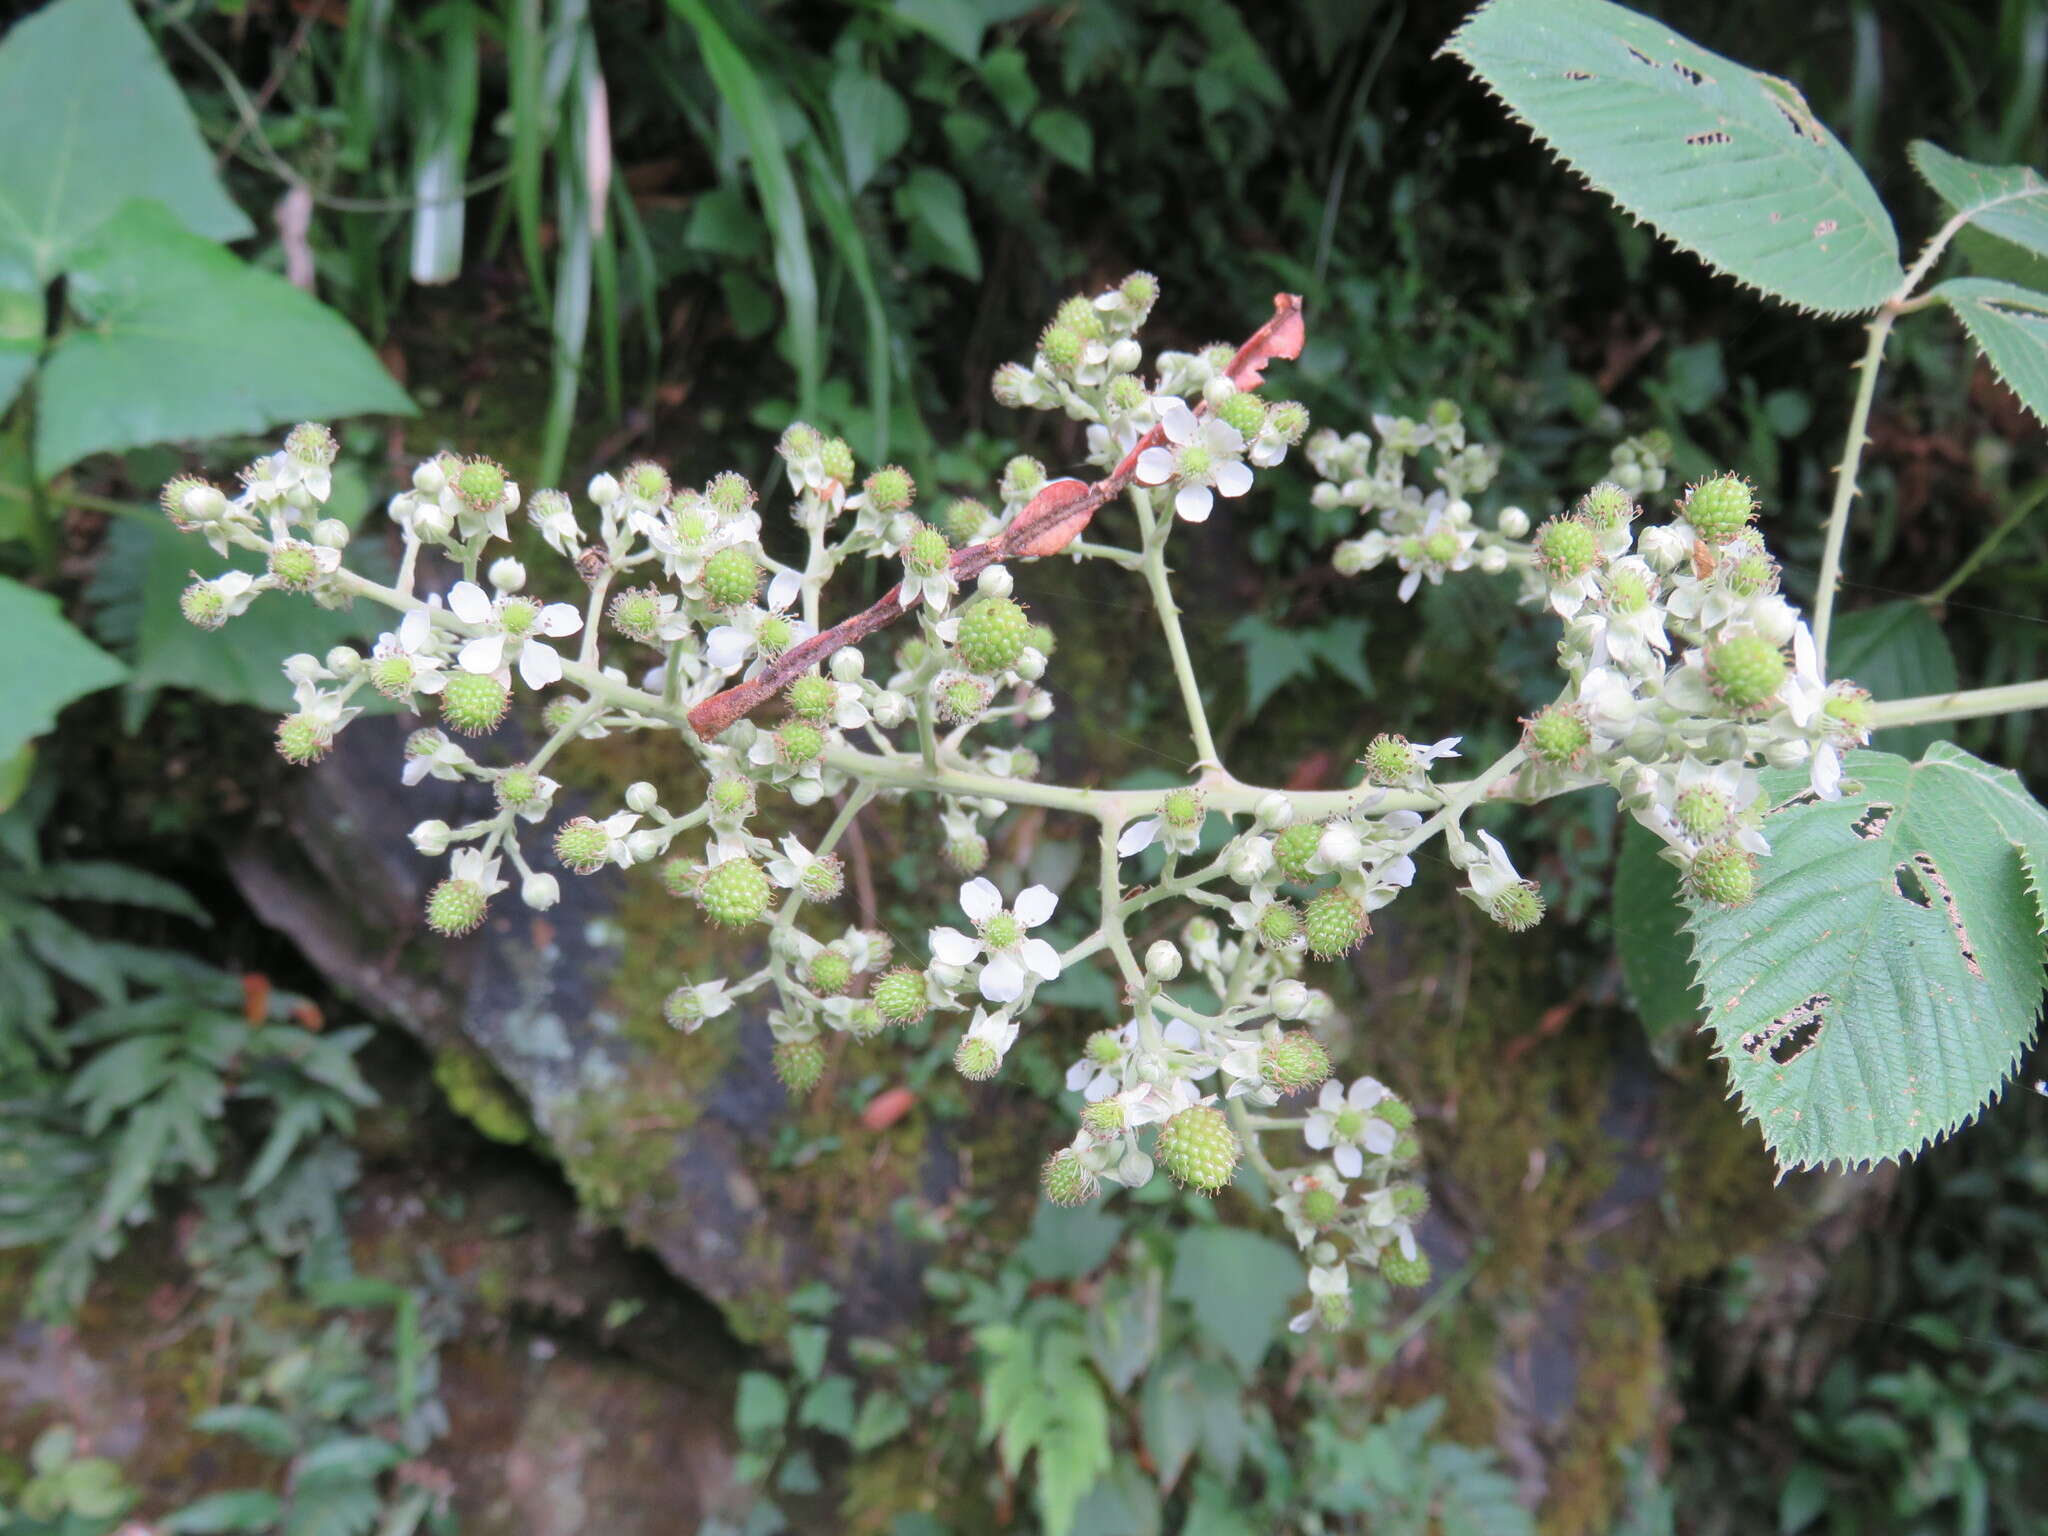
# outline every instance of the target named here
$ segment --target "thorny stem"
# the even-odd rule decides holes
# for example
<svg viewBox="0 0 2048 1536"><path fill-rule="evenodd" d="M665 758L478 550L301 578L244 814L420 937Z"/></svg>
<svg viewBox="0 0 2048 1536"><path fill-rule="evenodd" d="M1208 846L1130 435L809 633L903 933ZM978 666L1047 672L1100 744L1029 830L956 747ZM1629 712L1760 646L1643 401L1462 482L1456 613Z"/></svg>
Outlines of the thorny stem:
<svg viewBox="0 0 2048 1536"><path fill-rule="evenodd" d="M1825 670L1833 609L1840 575L1841 559L1851 506L1858 491L1857 478L1884 348L1897 313L1889 304L1874 316L1867 327L1868 342L1859 365L1859 380L1828 520L1813 611L1812 628L1816 651Z"/></svg>
<svg viewBox="0 0 2048 1536"><path fill-rule="evenodd" d="M1207 720L1199 686L1187 649L1164 558L1164 549L1172 521L1171 513L1156 522L1149 492L1133 489L1130 497L1137 508L1144 545L1142 562L1147 584L1160 619L1188 719L1197 757L1196 769L1221 772L1222 764Z"/></svg>

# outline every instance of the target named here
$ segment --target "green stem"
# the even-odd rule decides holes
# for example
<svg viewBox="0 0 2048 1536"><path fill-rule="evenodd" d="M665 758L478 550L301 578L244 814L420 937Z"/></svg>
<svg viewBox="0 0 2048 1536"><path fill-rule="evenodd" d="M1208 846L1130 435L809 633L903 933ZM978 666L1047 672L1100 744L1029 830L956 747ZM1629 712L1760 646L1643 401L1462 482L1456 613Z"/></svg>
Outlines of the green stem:
<svg viewBox="0 0 2048 1536"><path fill-rule="evenodd" d="M1832 616L1850 510L1858 489L1858 474L1884 348L1897 313L1889 303L1868 322L1866 347L1859 365L1859 380L1827 525L1811 625L1817 652L1825 671Z"/></svg>
<svg viewBox="0 0 2048 1536"><path fill-rule="evenodd" d="M2048 679L2017 684L1880 702L1871 705L1871 721L1874 729L1968 719L2048 708Z"/></svg>
<svg viewBox="0 0 2048 1536"><path fill-rule="evenodd" d="M2048 479L2043 479L2018 501L2012 510L1957 569L1942 584L1917 600L1924 605L1934 607L1941 605L1966 582L2012 531L2048 499Z"/></svg>
<svg viewBox="0 0 2048 1536"><path fill-rule="evenodd" d="M1127 984L1135 989L1143 985L1144 973L1131 948L1125 930L1120 875L1120 857L1116 846L1123 822L1110 816L1103 821L1100 835L1098 888L1101 911L1101 932L1118 963Z"/></svg>
<svg viewBox="0 0 2048 1536"><path fill-rule="evenodd" d="M1221 772L1222 765L1211 731L1185 640L1164 557L1166 535L1170 530L1171 516L1155 524L1149 493L1135 490L1131 493L1138 509L1144 545L1142 558L1144 574L1161 622L1197 755L1196 770Z"/></svg>

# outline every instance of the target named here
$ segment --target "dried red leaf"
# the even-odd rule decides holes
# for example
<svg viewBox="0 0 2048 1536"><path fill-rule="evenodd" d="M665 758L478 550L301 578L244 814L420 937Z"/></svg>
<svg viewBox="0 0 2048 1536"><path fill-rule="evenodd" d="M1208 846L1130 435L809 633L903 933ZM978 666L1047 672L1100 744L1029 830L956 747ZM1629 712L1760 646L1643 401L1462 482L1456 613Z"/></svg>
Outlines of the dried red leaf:
<svg viewBox="0 0 2048 1536"><path fill-rule="evenodd" d="M868 1130L878 1132L889 1128L902 1119L915 1104L915 1095L907 1086L896 1086L876 1094L863 1109L860 1122Z"/></svg>
<svg viewBox="0 0 2048 1536"><path fill-rule="evenodd" d="M251 1025L261 1025L267 1019L272 992L272 983L268 977L260 973L245 973L241 979L244 998L244 1018Z"/></svg>

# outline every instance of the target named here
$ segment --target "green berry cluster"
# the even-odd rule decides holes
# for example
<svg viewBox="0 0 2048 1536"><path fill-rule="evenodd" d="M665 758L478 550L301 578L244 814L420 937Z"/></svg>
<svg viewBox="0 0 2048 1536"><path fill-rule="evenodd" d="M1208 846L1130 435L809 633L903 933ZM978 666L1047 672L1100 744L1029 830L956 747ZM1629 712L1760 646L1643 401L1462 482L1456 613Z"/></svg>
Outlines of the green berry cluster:
<svg viewBox="0 0 2048 1536"><path fill-rule="evenodd" d="M1194 1105L1180 1111L1165 1121L1156 1138L1155 1153L1159 1162L1182 1184L1205 1193L1213 1193L1229 1184L1240 1156L1239 1142L1223 1111L1208 1105Z"/></svg>
<svg viewBox="0 0 2048 1536"><path fill-rule="evenodd" d="M760 920L766 913L771 899L770 881L761 867L749 859L742 857L724 860L706 872L699 883L698 897L708 916L721 927L741 927Z"/></svg>
<svg viewBox="0 0 2048 1536"><path fill-rule="evenodd" d="M990 675L1004 672L1015 665L1029 640L1031 626L1023 606L1008 597L983 597L961 611L955 645L962 664L976 674Z"/></svg>

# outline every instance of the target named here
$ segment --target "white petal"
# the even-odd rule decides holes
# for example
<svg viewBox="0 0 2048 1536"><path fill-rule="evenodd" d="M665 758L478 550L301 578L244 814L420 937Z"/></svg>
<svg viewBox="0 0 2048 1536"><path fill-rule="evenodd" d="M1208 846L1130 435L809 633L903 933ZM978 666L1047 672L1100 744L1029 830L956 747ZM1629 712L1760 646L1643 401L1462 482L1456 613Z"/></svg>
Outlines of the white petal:
<svg viewBox="0 0 2048 1536"><path fill-rule="evenodd" d="M1175 455L1168 449L1155 446L1145 450L1139 456L1135 470L1135 477L1141 484L1150 485L1159 484L1171 478L1175 470Z"/></svg>
<svg viewBox="0 0 2048 1536"><path fill-rule="evenodd" d="M1254 477L1250 469L1242 462L1230 461L1218 465L1214 471L1213 480L1217 492L1227 498L1235 498L1244 495L1252 486Z"/></svg>
<svg viewBox="0 0 2048 1536"><path fill-rule="evenodd" d="M971 963L980 952L980 945L972 938L950 927L935 927L928 932L928 946L933 958L941 963L954 966L963 966Z"/></svg>
<svg viewBox="0 0 2048 1536"><path fill-rule="evenodd" d="M1362 1110L1369 1109L1388 1096L1388 1092L1383 1084L1371 1077L1361 1077L1351 1084L1346 1098L1351 1108Z"/></svg>
<svg viewBox="0 0 2048 1536"><path fill-rule="evenodd" d="M465 623L478 624L489 622L493 616L493 606L489 598L477 584L467 581L457 583L449 594L448 605L452 612Z"/></svg>
<svg viewBox="0 0 2048 1536"><path fill-rule="evenodd" d="M1341 1080L1333 1077L1325 1081L1318 1096L1318 1105L1321 1110L1333 1112L1343 1107L1344 1099L1344 1089Z"/></svg>
<svg viewBox="0 0 2048 1536"><path fill-rule="evenodd" d="M1000 912L1003 906L1001 894L997 887L985 877L977 877L961 885L959 900L962 908L970 919L982 924Z"/></svg>
<svg viewBox="0 0 2048 1536"><path fill-rule="evenodd" d="M1171 397L1160 410L1160 421L1168 440L1176 444L1185 444L1193 438L1198 429L1198 423L1190 407L1178 397Z"/></svg>
<svg viewBox="0 0 2048 1536"><path fill-rule="evenodd" d="M1058 897L1044 885L1034 885L1022 891L1013 903L1012 911L1022 925L1027 928L1039 926L1051 917L1057 905Z"/></svg>
<svg viewBox="0 0 2048 1536"><path fill-rule="evenodd" d="M767 595L767 606L773 611L780 612L790 607L801 593L802 583L801 577L793 571L778 571L769 584Z"/></svg>
<svg viewBox="0 0 2048 1536"><path fill-rule="evenodd" d="M1056 980L1061 973L1061 963L1057 951L1046 941L1039 939L1026 939L1020 947L1019 953L1025 965L1043 980Z"/></svg>
<svg viewBox="0 0 2048 1536"><path fill-rule="evenodd" d="M1087 1086L1095 1074L1094 1063L1085 1059L1072 1064L1067 1071L1064 1082L1068 1092L1079 1092Z"/></svg>
<svg viewBox="0 0 2048 1536"><path fill-rule="evenodd" d="M431 632L431 612L425 608L416 608L406 613L398 628L397 635L400 646L407 651L417 650L425 643Z"/></svg>
<svg viewBox="0 0 2048 1536"><path fill-rule="evenodd" d="M1374 1118L1368 1121L1362 1137L1364 1147L1378 1155L1385 1155L1392 1152L1398 1140L1398 1134L1390 1123ZM1350 1176L1356 1176L1355 1169Z"/></svg>
<svg viewBox="0 0 2048 1536"><path fill-rule="evenodd" d="M1363 1167L1363 1156L1355 1145L1347 1143L1336 1148L1332 1154L1332 1160L1339 1173L1346 1178L1355 1179L1361 1175Z"/></svg>
<svg viewBox="0 0 2048 1536"><path fill-rule="evenodd" d="M552 603L543 608L538 619L538 631L546 636L561 637L577 633L582 628L582 616L574 606L566 603Z"/></svg>
<svg viewBox="0 0 2048 1536"><path fill-rule="evenodd" d="M1331 1126L1327 1118L1319 1115L1310 1115L1304 1129L1304 1140L1312 1150L1323 1150L1329 1147L1331 1140Z"/></svg>
<svg viewBox="0 0 2048 1536"><path fill-rule="evenodd" d="M1123 831L1118 840L1117 851L1120 857L1128 857L1150 846L1156 838L1159 828L1158 818L1150 818L1132 824Z"/></svg>
<svg viewBox="0 0 2048 1536"><path fill-rule="evenodd" d="M1831 744L1823 744L1815 754L1811 770L1811 785L1815 793L1824 800L1835 800L1841 797L1842 766L1839 751Z"/></svg>
<svg viewBox="0 0 2048 1536"><path fill-rule="evenodd" d="M1015 957L1007 954L994 955L983 968L979 980L979 988L984 997L997 1002L1009 1002L1019 997L1023 991L1025 972Z"/></svg>
<svg viewBox="0 0 2048 1536"><path fill-rule="evenodd" d="M1174 1019L1168 1022L1163 1029L1162 1036L1166 1044L1185 1049L1194 1049L1200 1045L1201 1038L1198 1032L1184 1020Z"/></svg>
<svg viewBox="0 0 2048 1536"><path fill-rule="evenodd" d="M1411 569L1404 577L1397 591L1398 600L1405 603L1411 599L1421 582L1421 571Z"/></svg>
<svg viewBox="0 0 2048 1536"><path fill-rule="evenodd" d="M496 672L501 665L505 638L501 631L475 638L465 643L458 654L458 662L462 669L468 672L487 675Z"/></svg>
<svg viewBox="0 0 2048 1536"><path fill-rule="evenodd" d="M752 644L752 637L745 631L736 627L721 625L712 629L706 638L705 657L711 666L720 670L729 670L739 665L745 658Z"/></svg>
<svg viewBox="0 0 2048 1536"><path fill-rule="evenodd" d="M562 668L559 656L551 648L530 639L523 647L519 662L520 675L529 687L536 690L545 688L560 680Z"/></svg>
<svg viewBox="0 0 2048 1536"><path fill-rule="evenodd" d="M1175 513L1184 521L1199 523L1207 520L1213 507L1214 496L1207 485L1191 484L1183 487L1175 494Z"/></svg>

